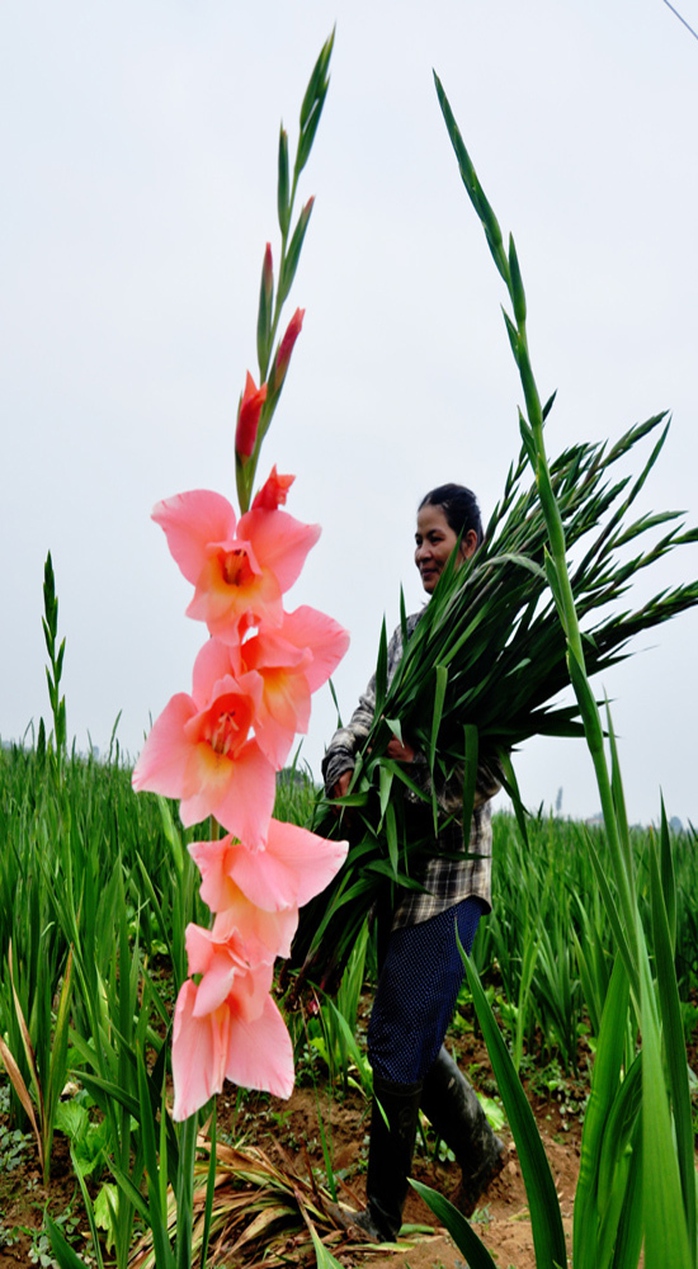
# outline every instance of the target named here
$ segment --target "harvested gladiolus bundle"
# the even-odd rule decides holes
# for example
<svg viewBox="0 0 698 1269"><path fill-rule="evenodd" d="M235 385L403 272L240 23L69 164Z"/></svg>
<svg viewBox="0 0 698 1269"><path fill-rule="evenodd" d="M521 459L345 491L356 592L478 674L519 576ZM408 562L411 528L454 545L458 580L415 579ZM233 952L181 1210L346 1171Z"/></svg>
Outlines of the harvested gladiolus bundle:
<svg viewBox="0 0 698 1269"><path fill-rule="evenodd" d="M405 646L404 655L388 685L384 631L376 673L376 712L373 727L358 758L340 821L330 807L321 808L315 828L324 835L351 834L352 844L346 865L325 893L304 911L294 948L294 963L303 965L302 975L329 988L336 985L366 914L388 886L416 886L411 878L440 810L433 792L455 775L464 785L463 824L471 820L477 763L488 766L516 798L510 751L534 735L583 736L577 703L560 703L560 694L569 684L565 637L555 605L546 560L546 524L537 484L525 485L526 455L524 451L509 474L501 501L489 521L482 546L459 568L447 567ZM631 428L615 445L579 443L564 451L550 467L553 492L559 506L571 565L571 578L589 675L598 675L628 655L632 638L698 603L698 584L694 581L661 592L635 609L626 597L633 578L677 547L698 540L698 530L685 528L677 511L653 513L631 520L629 513L665 441L669 424L663 414ZM638 477L616 474L616 465L659 428L658 437ZM408 736L422 759L412 770L384 755L394 734Z"/></svg>

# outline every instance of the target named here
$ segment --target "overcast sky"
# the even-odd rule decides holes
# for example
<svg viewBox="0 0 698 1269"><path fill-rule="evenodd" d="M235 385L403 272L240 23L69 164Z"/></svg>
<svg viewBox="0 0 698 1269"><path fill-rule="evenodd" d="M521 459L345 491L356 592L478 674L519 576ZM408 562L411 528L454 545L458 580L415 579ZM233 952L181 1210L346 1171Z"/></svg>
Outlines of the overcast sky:
<svg viewBox="0 0 698 1269"><path fill-rule="evenodd" d="M518 448L517 407L522 397L501 318L502 287L460 180L434 94L432 68L438 71L499 221L516 237L528 298L531 354L542 394L559 391L547 434L552 455L573 440L615 438L636 420L670 408L674 424L644 505L681 508L697 523L698 392L696 338L698 186L698 43L661 0L433 0L422 2L180 0L61 1L5 0L0 17L0 130L3 177L0 310L2 656L0 660L0 736L17 739L48 710L41 625L43 558L52 550L66 647L64 683L70 736L105 747L118 714L121 748L136 756L147 726L173 693L187 689L204 628L183 616L189 592L148 514L156 500L192 487L214 488L234 499L233 431L238 396L253 360L257 293L264 242L279 250L275 216L275 157L280 118L295 139L299 105L315 56L337 22L329 97L301 194L317 199L291 303L306 308L305 324L261 465L297 473L287 509L301 519L321 523L324 531L288 603L311 603L349 627L353 644L334 681L346 715L373 669L381 620L396 625L400 584L413 611L423 598L412 560L415 507L426 489L451 478L475 488L487 518ZM691 614L640 640L637 654L600 686L612 699L631 819L657 819L661 787L670 813L698 823L695 769L697 615ZM589 760L578 742L537 742L516 759L524 800L534 808L562 796L563 813L584 817L599 809ZM335 721L326 691L317 700L304 754L315 769ZM692 547L656 569L653 590L697 574L698 552ZM684 0L680 12L698 30L698 0Z"/></svg>

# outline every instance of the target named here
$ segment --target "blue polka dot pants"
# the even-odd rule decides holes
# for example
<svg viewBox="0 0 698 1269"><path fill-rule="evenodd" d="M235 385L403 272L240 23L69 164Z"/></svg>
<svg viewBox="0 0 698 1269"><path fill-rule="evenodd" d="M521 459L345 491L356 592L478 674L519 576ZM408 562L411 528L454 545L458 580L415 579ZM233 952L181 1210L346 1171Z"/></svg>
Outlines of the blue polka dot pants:
<svg viewBox="0 0 698 1269"><path fill-rule="evenodd" d="M468 897L446 911L418 924L391 932L380 974L368 1032L368 1054L375 1077L401 1084L413 1084L423 1080L441 1048L465 973L456 938L456 932L465 951L470 952L483 908L480 898Z"/></svg>

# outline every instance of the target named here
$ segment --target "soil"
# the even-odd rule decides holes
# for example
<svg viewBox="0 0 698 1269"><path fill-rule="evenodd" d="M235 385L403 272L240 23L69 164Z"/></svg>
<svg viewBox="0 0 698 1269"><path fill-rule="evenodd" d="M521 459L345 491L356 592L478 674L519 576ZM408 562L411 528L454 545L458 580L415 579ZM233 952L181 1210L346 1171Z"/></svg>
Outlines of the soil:
<svg viewBox="0 0 698 1269"><path fill-rule="evenodd" d="M333 1165L341 1202L359 1208L364 1201L369 1114L367 1102L357 1089L331 1096L328 1090L299 1086L288 1103L275 1102L260 1094L247 1094L242 1109L224 1094L219 1100L219 1137L260 1147L274 1163L304 1179L323 1171L321 1133L331 1134ZM81 1249L75 1236L86 1227L65 1138L55 1133L50 1182L44 1187L31 1145L13 1171L0 1170L0 1269L54 1264L40 1239L43 1211L47 1208L55 1219L69 1210L75 1213L73 1228L66 1229L79 1253ZM507 1149L507 1161L501 1174L490 1186L473 1218L479 1235L500 1269L536 1269L524 1186L514 1145L506 1128L499 1131ZM573 1201L579 1165L583 1085L553 1079L554 1091L542 1091L540 1074L528 1081L528 1095L546 1150L560 1200L565 1230L571 1242ZM463 1257L422 1200L410 1191L404 1215L405 1224L426 1227L417 1235L403 1235L401 1248L395 1251L351 1243L345 1233L330 1235L327 1246L344 1269L465 1269ZM458 1185L459 1173L456 1163L435 1159L435 1143L427 1132L426 1140L418 1143L413 1170L414 1177L449 1197ZM478 1038L469 1033L455 1043L459 1064L480 1091L492 1096L495 1090L486 1050ZM221 1259L219 1263L236 1269L257 1266L265 1249L258 1246L249 1259ZM316 1259L291 1253L285 1264L314 1264Z"/></svg>

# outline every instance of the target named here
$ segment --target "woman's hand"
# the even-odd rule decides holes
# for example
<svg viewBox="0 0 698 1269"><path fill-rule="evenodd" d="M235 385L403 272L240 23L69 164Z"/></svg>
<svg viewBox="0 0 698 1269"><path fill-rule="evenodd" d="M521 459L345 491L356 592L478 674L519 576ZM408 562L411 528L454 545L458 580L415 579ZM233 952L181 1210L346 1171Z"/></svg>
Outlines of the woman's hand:
<svg viewBox="0 0 698 1269"><path fill-rule="evenodd" d="M347 795L352 775L352 770L350 769L341 774L332 789L332 798L340 798Z"/></svg>
<svg viewBox="0 0 698 1269"><path fill-rule="evenodd" d="M401 743L396 736L392 736L388 744L386 751L387 756L401 762L410 763L414 762L415 758L415 750L411 745Z"/></svg>

